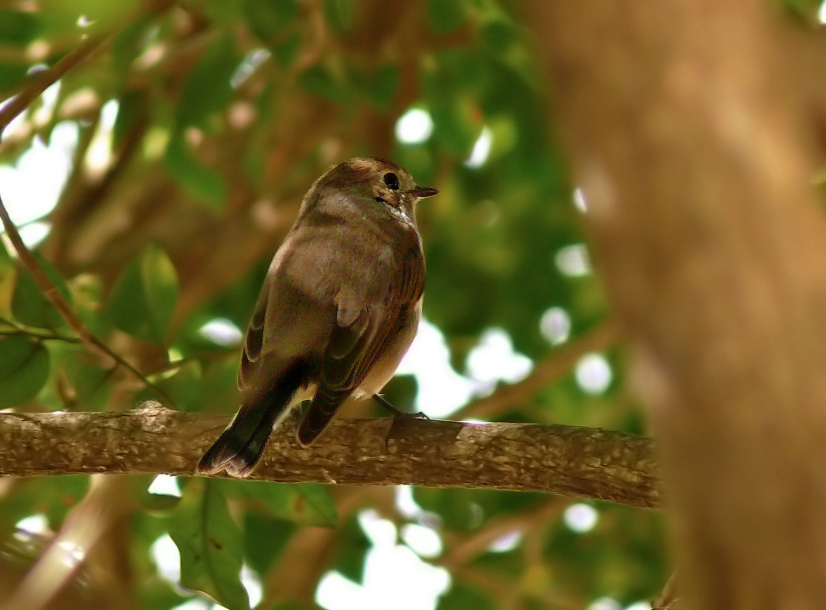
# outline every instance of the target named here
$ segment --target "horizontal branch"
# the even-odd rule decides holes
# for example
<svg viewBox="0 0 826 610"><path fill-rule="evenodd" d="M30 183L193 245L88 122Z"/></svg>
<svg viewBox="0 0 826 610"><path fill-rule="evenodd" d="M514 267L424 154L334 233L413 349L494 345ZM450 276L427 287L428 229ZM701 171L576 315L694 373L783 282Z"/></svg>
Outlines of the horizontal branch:
<svg viewBox="0 0 826 610"><path fill-rule="evenodd" d="M294 439L294 420L288 420L281 431L273 435L263 459L251 478L283 482L313 482L366 485L407 484L433 487L463 487L537 491L605 500L640 507L655 507L660 504L659 481L652 440L618 432L568 426L502 423L475 424L410 418L335 420L321 438L308 449L301 448ZM171 411L152 401L132 411L99 413L0 414L0 476L31 476L88 473L162 473L187 476L193 475L197 461L229 422L229 417Z"/></svg>

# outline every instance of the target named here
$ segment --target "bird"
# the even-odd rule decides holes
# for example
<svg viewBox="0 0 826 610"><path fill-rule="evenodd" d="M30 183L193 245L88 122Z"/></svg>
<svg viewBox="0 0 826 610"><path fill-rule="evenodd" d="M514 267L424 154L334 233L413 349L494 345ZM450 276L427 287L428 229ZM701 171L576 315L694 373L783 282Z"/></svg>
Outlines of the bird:
<svg viewBox="0 0 826 610"><path fill-rule="evenodd" d="M417 201L438 194L435 188L418 186L406 169L387 159L360 156L338 164L319 177L304 196L296 220L272 260L246 334L238 375L242 401L235 418L198 462L198 474L216 474L224 471L237 478L248 476L260 460L269 437L291 410L305 400L312 400L297 429L297 441L305 447L315 441L347 398L374 398L391 378L415 336L420 318L425 278L425 259L414 213Z"/></svg>

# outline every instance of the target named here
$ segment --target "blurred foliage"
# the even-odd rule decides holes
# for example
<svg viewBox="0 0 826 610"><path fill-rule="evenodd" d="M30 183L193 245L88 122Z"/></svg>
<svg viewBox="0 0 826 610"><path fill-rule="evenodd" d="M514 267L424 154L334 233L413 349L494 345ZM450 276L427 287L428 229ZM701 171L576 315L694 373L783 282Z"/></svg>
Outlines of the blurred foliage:
<svg viewBox="0 0 826 610"><path fill-rule="evenodd" d="M390 157L442 192L418 209L428 268L425 316L443 331L455 369L464 374L467 356L487 328L506 329L517 351L536 361L554 357L554 346L539 330L545 311L558 307L570 319L570 342L606 318L609 310L599 284L589 269L567 273L558 260L562 248L585 242L564 164L549 137L552 121L546 89L514 1L462 0L385 3L374 0L183 0L179 2L12 0L0 8L0 100L14 95L27 85L29 74L56 62L88 35L112 34L102 51L73 69L2 135L0 163L15 166L34 144L55 145L58 125L77 135L66 185L45 221L50 230L36 251L44 267L87 325L166 393L180 410L234 413L238 350L200 332L204 324L220 318L244 330L272 254L291 225L303 194L328 165L359 155ZM668 574L660 514L605 504L594 505L599 518L593 530L577 533L562 519L570 500L527 494L461 489L415 489L416 510L401 510L390 490L196 480L180 481L184 497L146 490L153 479L135 476L129 517L117 522L89 558L118 584L99 594L100 603L122 608L168 609L205 594L234 609L249 603L238 573L243 562L261 578L264 608L311 607L317 584L329 569L360 582L372 544L358 517L367 508L398 529L414 522L439 532L444 547L424 560L450 569L451 583L438 608L582 608L606 596L625 606L654 595ZM0 247L0 407L29 411L125 409L155 394L121 369L109 369L80 344L13 257ZM608 350L613 380L604 391L588 394L570 373L524 404L514 404L492 417L520 421L556 422L644 432L643 419L627 392L622 358ZM0 532L9 537L21 518L45 514L48 532L56 532L89 490L88 476L7 481L0 490ZM179 549L181 589L168 581L150 554L169 535ZM433 134L402 142L395 136L395 125L411 108L427 111ZM408 377L392 381L387 395L409 407L417 387ZM488 140L491 149L482 160L467 161ZM518 533L510 547L493 543Z"/></svg>

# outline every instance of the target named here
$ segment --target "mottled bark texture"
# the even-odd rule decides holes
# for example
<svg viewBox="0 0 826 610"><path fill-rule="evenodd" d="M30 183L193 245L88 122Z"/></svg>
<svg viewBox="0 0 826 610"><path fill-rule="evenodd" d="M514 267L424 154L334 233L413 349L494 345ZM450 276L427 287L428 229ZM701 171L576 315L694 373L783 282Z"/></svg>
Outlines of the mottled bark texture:
<svg viewBox="0 0 826 610"><path fill-rule="evenodd" d="M337 419L310 449L302 449L294 439L294 422L290 420L271 439L263 459L251 478L285 482L308 481L342 484L409 484L436 487L448 486L540 491L606 500L639 507L654 507L660 503L656 465L651 440L620 433L576 427L502 423L474 424L407 418L364 420ZM80 473L166 473L176 475L194 475L196 462L229 422L229 417L185 413L169 410L156 403L145 403L141 408L125 412L46 414L0 414L0 476L23 476Z"/></svg>
<svg viewBox="0 0 826 610"><path fill-rule="evenodd" d="M686 608L707 610L822 609L826 595L826 225L812 182L816 166L810 137L817 134L809 83L799 77L806 53L796 54L780 32L781 13L771 14L772 3L737 0L671 0L667 2L565 1L534 0L527 3L536 40L552 80L562 141L567 149L577 185L583 189L596 260L617 313L636 352L636 383L648 405L661 452L664 484L680 568L680 589Z"/></svg>

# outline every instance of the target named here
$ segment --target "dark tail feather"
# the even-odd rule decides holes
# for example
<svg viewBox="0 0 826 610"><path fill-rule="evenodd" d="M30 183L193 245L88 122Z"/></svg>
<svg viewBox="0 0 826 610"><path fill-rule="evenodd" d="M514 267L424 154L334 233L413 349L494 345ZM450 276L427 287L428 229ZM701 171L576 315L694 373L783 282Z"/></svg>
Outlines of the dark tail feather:
<svg viewBox="0 0 826 610"><path fill-rule="evenodd" d="M320 386L315 396L297 431L297 439L304 446L308 446L317 438L327 425L343 402L349 397L352 391L336 391Z"/></svg>
<svg viewBox="0 0 826 610"><path fill-rule="evenodd" d="M294 365L265 391L252 396L245 401L229 426L204 455L197 466L197 473L202 474L214 474L223 470L236 477L244 477L250 474L260 459L275 424L291 401L303 381L303 371L301 365Z"/></svg>

